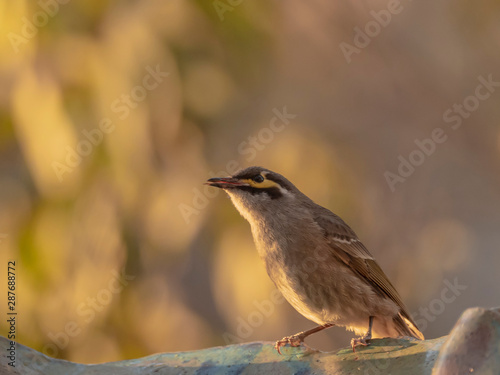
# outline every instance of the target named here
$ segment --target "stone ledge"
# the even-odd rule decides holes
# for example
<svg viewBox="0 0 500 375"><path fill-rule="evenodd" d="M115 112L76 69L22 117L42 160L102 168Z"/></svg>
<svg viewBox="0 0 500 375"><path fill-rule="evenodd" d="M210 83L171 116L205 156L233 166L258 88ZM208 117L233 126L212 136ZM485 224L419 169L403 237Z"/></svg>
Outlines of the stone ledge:
<svg viewBox="0 0 500 375"><path fill-rule="evenodd" d="M244 374L310 374L351 374L355 373L368 374L431 374L435 375L460 374L500 374L500 309L471 308L465 311L451 332L449 336L423 341L400 339L373 339L371 346L359 348L355 354L348 348L329 353L316 351L306 346L295 348L286 347L282 349L284 355L278 355L271 342L256 342L212 348L196 351L158 354L138 359L91 365L85 365L51 358L18 343L16 351L16 367L8 366L9 359L3 354L0 358L0 374L49 374L53 375L66 374L92 375L107 374L117 375L148 374ZM11 342L5 338L0 336L0 351L7 354Z"/></svg>

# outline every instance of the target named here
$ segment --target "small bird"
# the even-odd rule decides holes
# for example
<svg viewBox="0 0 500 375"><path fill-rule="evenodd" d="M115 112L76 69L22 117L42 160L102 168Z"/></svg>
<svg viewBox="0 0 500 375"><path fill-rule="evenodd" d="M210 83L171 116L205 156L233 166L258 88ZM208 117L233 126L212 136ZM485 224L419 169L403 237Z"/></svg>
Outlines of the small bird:
<svg viewBox="0 0 500 375"><path fill-rule="evenodd" d="M299 346L307 336L335 325L344 327L362 336L350 340L353 352L358 345L367 346L372 338L409 336L419 339L424 339L396 290L368 250L360 241L354 231L338 216L311 200L282 175L261 167L254 166L242 170L231 177L210 178L206 184L223 189L230 197L234 205L243 217L250 223L253 236L259 255L265 264L268 275L289 303L302 315L318 324L318 327L289 336L277 341L275 347L281 355L281 347L286 345Z"/></svg>

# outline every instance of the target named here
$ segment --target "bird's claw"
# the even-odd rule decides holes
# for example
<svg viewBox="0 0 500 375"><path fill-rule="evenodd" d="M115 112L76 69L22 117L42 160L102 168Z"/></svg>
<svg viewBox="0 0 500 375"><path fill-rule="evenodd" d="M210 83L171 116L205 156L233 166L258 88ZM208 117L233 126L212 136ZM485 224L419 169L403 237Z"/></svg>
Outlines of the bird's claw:
<svg viewBox="0 0 500 375"><path fill-rule="evenodd" d="M275 349L277 350L280 355L282 354L280 349L287 344L291 344L289 345L293 347L298 347L303 342L303 338L298 335L291 335L293 336L289 336L282 338L283 339L277 341L275 345Z"/></svg>
<svg viewBox="0 0 500 375"><path fill-rule="evenodd" d="M371 337L365 336L366 337L354 338L351 341L351 345L353 352L356 352L355 348L357 347L355 346L366 346L370 345L370 341Z"/></svg>

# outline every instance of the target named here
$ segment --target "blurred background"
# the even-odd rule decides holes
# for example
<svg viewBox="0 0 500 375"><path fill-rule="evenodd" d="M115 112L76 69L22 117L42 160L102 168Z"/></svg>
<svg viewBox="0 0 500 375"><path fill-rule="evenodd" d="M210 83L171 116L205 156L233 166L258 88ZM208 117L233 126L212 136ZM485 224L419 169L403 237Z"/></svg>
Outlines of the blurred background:
<svg viewBox="0 0 500 375"><path fill-rule="evenodd" d="M132 358L160 352L193 350L240 342L276 339L315 326L279 298L254 248L249 226L222 193L202 184L209 177L232 174L236 169L258 164L284 174L307 195L344 218L360 236L396 286L428 339L447 334L465 307L499 305L500 224L500 83L500 3L496 1L372 1L368 2L211 0L207 1L0 0L0 264L3 276L9 260L16 260L18 310L17 341L51 356L90 364ZM340 327L309 337L309 345L328 351L348 346L351 334ZM6 280L2 275L0 295L6 296ZM0 334L7 335L6 319L1 320ZM425 140L438 133L440 142Z"/></svg>

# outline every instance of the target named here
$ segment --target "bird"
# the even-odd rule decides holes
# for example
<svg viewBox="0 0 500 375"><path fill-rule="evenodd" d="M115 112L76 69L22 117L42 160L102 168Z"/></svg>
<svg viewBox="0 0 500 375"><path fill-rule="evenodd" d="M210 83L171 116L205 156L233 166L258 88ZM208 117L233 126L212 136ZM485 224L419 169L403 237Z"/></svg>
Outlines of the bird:
<svg viewBox="0 0 500 375"><path fill-rule="evenodd" d="M230 177L216 177L208 179L205 184L222 189L228 194L234 206L249 223L258 254L263 261L269 276L286 300L301 314L319 326L276 340L275 348L281 355L281 348L288 344L293 347L300 346L309 335L334 326L344 327L359 336L351 340L352 351L356 351L356 347L369 345L372 338L393 337L411 337L420 340L424 338L395 288L374 258L351 228L337 215L313 201L282 175L262 167L253 166L239 171Z"/></svg>

